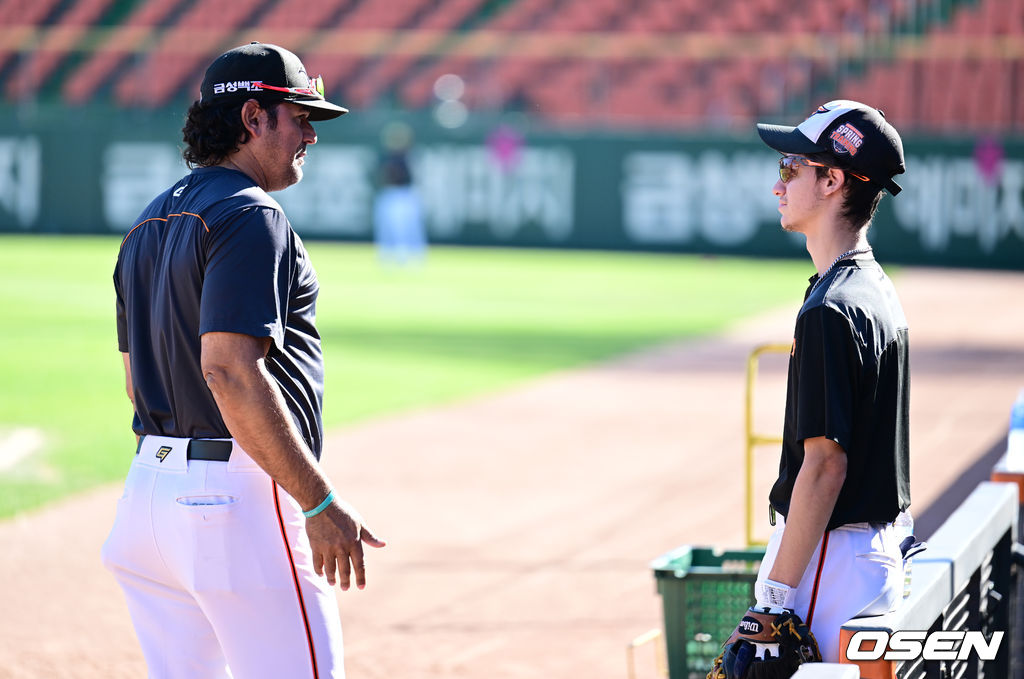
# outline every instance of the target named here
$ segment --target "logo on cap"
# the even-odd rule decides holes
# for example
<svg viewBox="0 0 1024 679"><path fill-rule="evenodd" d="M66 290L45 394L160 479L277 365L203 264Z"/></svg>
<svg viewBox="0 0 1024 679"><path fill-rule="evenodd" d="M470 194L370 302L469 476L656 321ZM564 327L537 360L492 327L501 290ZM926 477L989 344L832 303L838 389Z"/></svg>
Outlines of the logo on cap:
<svg viewBox="0 0 1024 679"><path fill-rule="evenodd" d="M856 155L864 141L864 135L856 128L848 123L844 123L839 126L831 133L830 138L832 141L833 150L838 154L843 154Z"/></svg>
<svg viewBox="0 0 1024 679"><path fill-rule="evenodd" d="M213 94L217 95L234 93L240 90L244 90L248 92L258 92L262 91L262 83L258 81L231 81L229 82L221 82L212 84Z"/></svg>

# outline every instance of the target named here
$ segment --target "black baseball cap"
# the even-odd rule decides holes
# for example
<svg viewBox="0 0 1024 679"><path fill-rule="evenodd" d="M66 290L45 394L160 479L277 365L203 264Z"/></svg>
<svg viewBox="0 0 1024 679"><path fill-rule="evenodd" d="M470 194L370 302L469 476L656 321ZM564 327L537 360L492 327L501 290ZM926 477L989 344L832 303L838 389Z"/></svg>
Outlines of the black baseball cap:
<svg viewBox="0 0 1024 679"><path fill-rule="evenodd" d="M296 103L311 110L309 120L320 121L332 119L348 112L347 108L325 101L322 77L310 78L298 57L287 49L271 44L254 42L225 52L208 67L201 88L200 102L234 102L247 99L286 101Z"/></svg>
<svg viewBox="0 0 1024 679"><path fill-rule="evenodd" d="M896 130L885 119L882 111L852 100L833 100L821 106L797 127L757 123L758 134L767 145L783 154L799 154L830 153L835 159L837 167L850 170L867 177L871 182L884 188L894 196L903 189L892 179L895 175L905 173L905 166L902 141Z"/></svg>

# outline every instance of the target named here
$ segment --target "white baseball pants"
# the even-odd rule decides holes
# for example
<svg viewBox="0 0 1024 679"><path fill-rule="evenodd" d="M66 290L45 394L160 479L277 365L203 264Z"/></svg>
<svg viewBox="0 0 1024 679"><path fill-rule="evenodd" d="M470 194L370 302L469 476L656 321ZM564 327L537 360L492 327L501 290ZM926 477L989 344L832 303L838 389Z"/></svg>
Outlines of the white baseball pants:
<svg viewBox="0 0 1024 679"><path fill-rule="evenodd" d="M235 443L229 461L186 460L188 439L147 436L130 468L112 531L102 549L102 559L123 589L151 679L262 679L343 678L342 633L336 598L325 578L315 575L301 508Z"/></svg>
<svg viewBox="0 0 1024 679"><path fill-rule="evenodd" d="M845 525L828 532L819 542L801 581L795 589L790 606L809 626L818 643L824 663L839 663L840 628L851 618L879 615L895 610L902 601L904 578L903 562L896 531L892 525L859 523ZM757 579L768 579L779 547L784 529L784 517L778 516L779 523L769 540Z"/></svg>

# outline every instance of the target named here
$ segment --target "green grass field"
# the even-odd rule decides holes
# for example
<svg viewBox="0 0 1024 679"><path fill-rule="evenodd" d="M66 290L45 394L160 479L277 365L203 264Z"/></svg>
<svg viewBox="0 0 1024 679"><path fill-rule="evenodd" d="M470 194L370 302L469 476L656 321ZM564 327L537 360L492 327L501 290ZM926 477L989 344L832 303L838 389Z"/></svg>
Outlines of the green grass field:
<svg viewBox="0 0 1024 679"><path fill-rule="evenodd" d="M597 361L668 339L696 336L720 330L740 317L778 305L797 305L811 267L809 261L773 261L685 256L548 251L433 248L426 265L416 269L384 269L369 246L310 242L309 249L322 283L317 315L326 357L325 425L332 426L490 391L545 373ZM21 426L43 430L46 442L42 451L0 471L0 518L85 488L124 476L134 444L114 326L114 300L111 277L120 238L1 236L0 241L0 434Z"/></svg>

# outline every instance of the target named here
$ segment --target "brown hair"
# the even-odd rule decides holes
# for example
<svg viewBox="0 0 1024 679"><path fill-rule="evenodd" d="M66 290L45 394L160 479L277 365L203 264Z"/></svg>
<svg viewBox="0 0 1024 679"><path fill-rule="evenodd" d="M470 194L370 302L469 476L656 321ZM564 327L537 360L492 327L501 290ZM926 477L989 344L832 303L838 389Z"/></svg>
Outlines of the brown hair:
<svg viewBox="0 0 1024 679"><path fill-rule="evenodd" d="M883 188L873 182L861 180L851 175L850 171L840 165L832 154L828 153L808 154L809 159L828 165L828 167L815 167L817 178L824 178L830 168L840 169L844 171L844 182L842 189L844 201L839 215L847 221L852 231L859 231L863 228L870 225L881 199Z"/></svg>
<svg viewBox="0 0 1024 679"><path fill-rule="evenodd" d="M242 123L241 110L246 102L242 101L228 105L203 103L199 100L190 105L182 132L184 141L186 146L182 154L189 168L208 167L220 164L249 140L250 135ZM281 102L271 102L260 106L268 113L270 128L276 128L277 120L277 108Z"/></svg>

